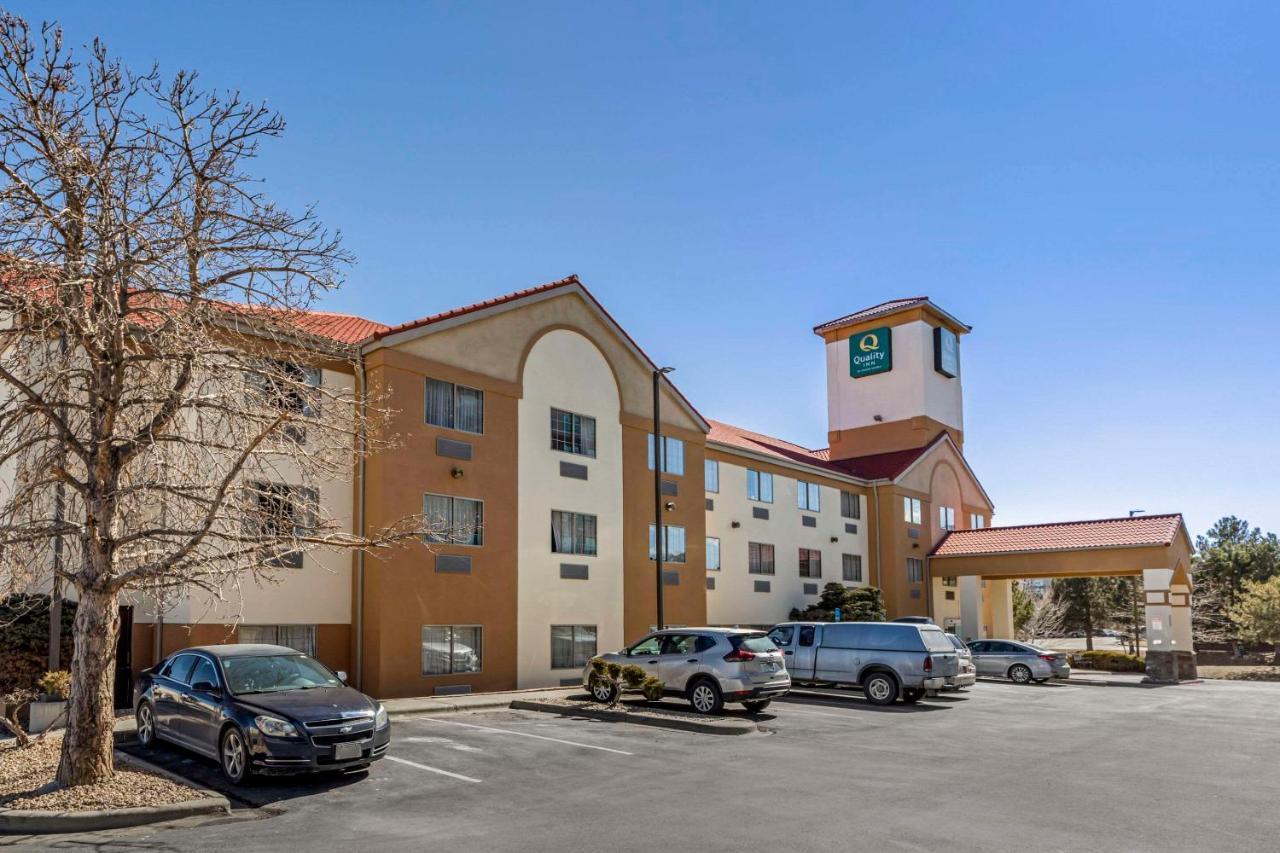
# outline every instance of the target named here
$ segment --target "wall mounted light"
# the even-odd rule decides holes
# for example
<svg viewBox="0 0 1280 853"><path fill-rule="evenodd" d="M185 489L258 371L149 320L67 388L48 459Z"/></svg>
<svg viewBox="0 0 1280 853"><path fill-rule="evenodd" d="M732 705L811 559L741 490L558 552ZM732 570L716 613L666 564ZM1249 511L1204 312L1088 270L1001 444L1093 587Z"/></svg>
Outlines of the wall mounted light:
<svg viewBox="0 0 1280 853"><path fill-rule="evenodd" d="M737 529L741 527L741 523L738 521L732 521L730 526L734 529Z"/></svg>
<svg viewBox="0 0 1280 853"><path fill-rule="evenodd" d="M454 467L451 471L451 476L455 479L459 479L463 478L465 473L463 469L459 467Z"/></svg>
<svg viewBox="0 0 1280 853"><path fill-rule="evenodd" d="M883 417L879 414L875 414L872 419L876 422L883 422Z"/></svg>
<svg viewBox="0 0 1280 853"><path fill-rule="evenodd" d="M830 537L830 541L833 543L837 543L839 541L839 537L834 535Z"/></svg>
<svg viewBox="0 0 1280 853"><path fill-rule="evenodd" d="M667 501L664 505L664 509L669 512L676 510L676 503L672 501Z"/></svg>

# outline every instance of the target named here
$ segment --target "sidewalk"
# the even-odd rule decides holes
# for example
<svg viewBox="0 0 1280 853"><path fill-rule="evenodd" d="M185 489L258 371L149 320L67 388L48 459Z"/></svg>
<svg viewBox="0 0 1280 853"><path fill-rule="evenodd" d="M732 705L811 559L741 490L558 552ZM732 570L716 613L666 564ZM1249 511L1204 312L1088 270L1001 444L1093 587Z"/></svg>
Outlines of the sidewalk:
<svg viewBox="0 0 1280 853"><path fill-rule="evenodd" d="M447 696L418 697L382 700L389 715L398 716L413 714L448 713L509 707L515 700L532 701L552 699L561 699L585 692L581 686L518 690L487 693L478 693Z"/></svg>

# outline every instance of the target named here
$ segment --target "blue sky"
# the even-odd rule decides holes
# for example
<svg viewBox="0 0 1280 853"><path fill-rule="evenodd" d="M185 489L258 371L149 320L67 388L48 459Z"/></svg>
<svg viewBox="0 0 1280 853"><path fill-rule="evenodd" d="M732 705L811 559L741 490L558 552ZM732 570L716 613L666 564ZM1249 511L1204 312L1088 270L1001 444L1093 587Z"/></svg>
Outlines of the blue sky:
<svg viewBox="0 0 1280 853"><path fill-rule="evenodd" d="M812 325L892 297L925 294L974 327L964 346L967 454L997 505L998 524L1119 515L1132 508L1186 512L1193 535L1227 512L1280 530L1277 311L1280 307L1280 50L1280 5L1269 3L806 4L726 3L436 4L184 3L9 3L32 20L55 12L75 44L98 35L133 65L200 69L207 84L266 99L289 118L289 131L260 161L268 192L291 205L316 201L324 221L341 229L360 262L326 306L394 322L577 273L656 360L677 366L676 382L706 415L814 446L825 445L824 358Z"/></svg>

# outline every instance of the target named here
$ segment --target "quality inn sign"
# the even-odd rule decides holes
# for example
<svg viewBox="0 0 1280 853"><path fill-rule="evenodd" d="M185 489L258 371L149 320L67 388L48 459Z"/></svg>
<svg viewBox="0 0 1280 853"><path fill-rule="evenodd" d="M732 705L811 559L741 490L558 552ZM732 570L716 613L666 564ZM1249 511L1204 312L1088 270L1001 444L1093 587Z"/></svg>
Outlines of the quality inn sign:
<svg viewBox="0 0 1280 853"><path fill-rule="evenodd" d="M859 378L890 371L892 367L892 340L890 327L883 327L859 333L850 338L850 377Z"/></svg>

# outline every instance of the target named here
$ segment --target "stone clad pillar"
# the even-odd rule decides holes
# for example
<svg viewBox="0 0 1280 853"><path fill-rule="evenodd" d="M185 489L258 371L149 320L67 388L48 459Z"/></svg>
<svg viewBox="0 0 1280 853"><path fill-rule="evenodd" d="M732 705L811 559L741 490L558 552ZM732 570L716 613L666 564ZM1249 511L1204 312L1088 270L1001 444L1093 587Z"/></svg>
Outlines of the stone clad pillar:
<svg viewBox="0 0 1280 853"><path fill-rule="evenodd" d="M960 636L965 641L983 638L981 578L976 576L959 576L958 585L960 602L961 624Z"/></svg>
<svg viewBox="0 0 1280 853"><path fill-rule="evenodd" d="M1147 655L1146 660L1146 680L1155 683L1175 683L1196 678L1195 652L1192 637L1190 583L1184 571L1176 573L1174 569L1148 569L1143 571L1143 582L1145 593Z"/></svg>

